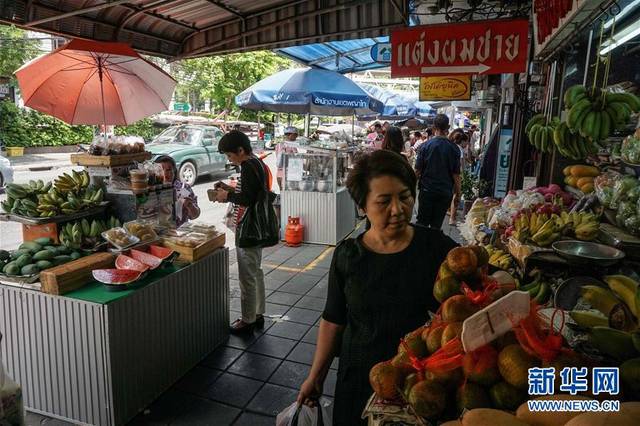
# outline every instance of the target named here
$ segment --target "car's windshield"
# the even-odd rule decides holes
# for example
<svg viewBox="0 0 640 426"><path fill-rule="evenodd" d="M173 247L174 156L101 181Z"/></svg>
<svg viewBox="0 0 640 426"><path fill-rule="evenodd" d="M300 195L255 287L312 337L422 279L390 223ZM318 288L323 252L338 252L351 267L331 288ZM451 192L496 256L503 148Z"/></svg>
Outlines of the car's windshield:
<svg viewBox="0 0 640 426"><path fill-rule="evenodd" d="M155 144L170 144L193 145L200 143L200 141L203 130L197 127L182 126L178 127L173 127L166 130L155 138L152 143Z"/></svg>

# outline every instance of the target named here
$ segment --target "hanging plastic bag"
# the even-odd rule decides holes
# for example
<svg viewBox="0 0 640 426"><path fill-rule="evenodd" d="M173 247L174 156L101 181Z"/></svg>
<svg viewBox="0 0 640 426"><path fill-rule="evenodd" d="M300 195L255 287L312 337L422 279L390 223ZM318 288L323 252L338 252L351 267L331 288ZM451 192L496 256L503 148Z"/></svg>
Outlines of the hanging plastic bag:
<svg viewBox="0 0 640 426"><path fill-rule="evenodd" d="M1 355L0 358L0 425L16 426L24 424L24 410L22 396L22 392L20 386L11 380L5 373ZM0 345L2 340L2 336L0 333Z"/></svg>
<svg viewBox="0 0 640 426"><path fill-rule="evenodd" d="M331 414L328 409L330 402L319 399L317 407L310 407L306 405L299 405L296 401L278 414L276 420L276 426L330 426L332 423L332 419Z"/></svg>

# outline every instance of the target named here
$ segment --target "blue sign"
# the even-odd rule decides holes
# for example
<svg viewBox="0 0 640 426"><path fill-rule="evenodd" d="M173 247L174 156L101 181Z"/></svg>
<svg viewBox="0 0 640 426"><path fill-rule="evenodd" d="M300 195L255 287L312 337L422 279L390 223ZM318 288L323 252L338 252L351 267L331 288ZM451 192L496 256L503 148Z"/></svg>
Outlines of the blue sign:
<svg viewBox="0 0 640 426"><path fill-rule="evenodd" d="M392 48L391 43L378 43L373 45L371 49L371 56L373 61L384 63L390 63L392 55Z"/></svg>

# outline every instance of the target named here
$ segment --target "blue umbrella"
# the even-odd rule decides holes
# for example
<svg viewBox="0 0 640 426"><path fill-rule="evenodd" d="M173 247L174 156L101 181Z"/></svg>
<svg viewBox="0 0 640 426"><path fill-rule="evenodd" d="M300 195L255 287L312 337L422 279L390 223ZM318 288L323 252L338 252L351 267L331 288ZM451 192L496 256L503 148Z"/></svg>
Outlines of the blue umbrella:
<svg viewBox="0 0 640 426"><path fill-rule="evenodd" d="M256 83L236 96L236 104L241 108L276 112L321 115L353 115L374 114L382 111L383 107L382 103L368 94L350 79L338 73L326 70L309 68L298 68L281 71Z"/></svg>
<svg viewBox="0 0 640 426"><path fill-rule="evenodd" d="M359 116L362 119L371 119L376 118L386 120L399 120L417 116L418 111L413 102L410 101L402 96L373 85L362 83L360 85L368 94L382 102L384 107L383 111L379 114L374 115L370 114Z"/></svg>
<svg viewBox="0 0 640 426"><path fill-rule="evenodd" d="M420 101L414 103L416 107L418 110L418 115L423 117L434 116L437 114L437 110L431 106L428 102Z"/></svg>

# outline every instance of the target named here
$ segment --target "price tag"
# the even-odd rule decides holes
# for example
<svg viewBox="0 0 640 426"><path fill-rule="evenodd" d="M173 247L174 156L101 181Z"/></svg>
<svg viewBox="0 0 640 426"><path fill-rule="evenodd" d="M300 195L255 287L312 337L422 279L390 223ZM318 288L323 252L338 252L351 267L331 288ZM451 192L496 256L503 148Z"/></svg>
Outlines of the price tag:
<svg viewBox="0 0 640 426"><path fill-rule="evenodd" d="M287 165L287 181L301 181L303 174L303 159L299 158L289 158Z"/></svg>
<svg viewBox="0 0 640 426"><path fill-rule="evenodd" d="M513 328L513 325L518 323L529 315L530 311L530 298L528 293L523 291L513 291L466 319L463 323L461 338L465 352L471 352L493 341Z"/></svg>

